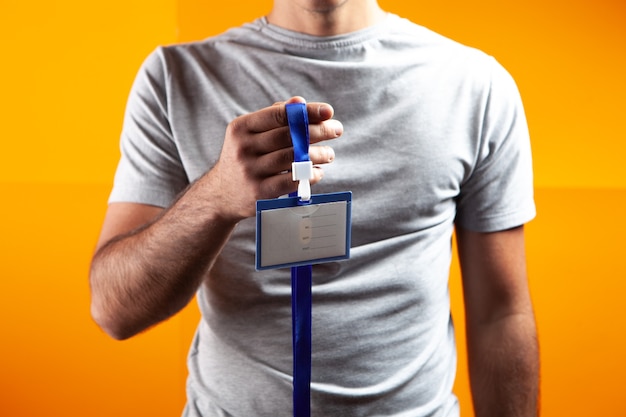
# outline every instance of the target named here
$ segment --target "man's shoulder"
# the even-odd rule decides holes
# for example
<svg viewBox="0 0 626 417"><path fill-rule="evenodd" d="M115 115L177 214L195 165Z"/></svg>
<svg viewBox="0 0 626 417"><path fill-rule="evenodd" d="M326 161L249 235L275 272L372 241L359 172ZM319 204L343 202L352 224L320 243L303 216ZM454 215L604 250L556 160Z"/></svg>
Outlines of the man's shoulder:
<svg viewBox="0 0 626 417"><path fill-rule="evenodd" d="M482 50L475 46L469 45L430 28L405 18L395 15L390 16L389 34L390 38L395 39L398 43L407 48L414 48L418 49L422 52L433 56L442 59L454 61L463 61L466 65L483 67L492 65L493 58Z"/></svg>

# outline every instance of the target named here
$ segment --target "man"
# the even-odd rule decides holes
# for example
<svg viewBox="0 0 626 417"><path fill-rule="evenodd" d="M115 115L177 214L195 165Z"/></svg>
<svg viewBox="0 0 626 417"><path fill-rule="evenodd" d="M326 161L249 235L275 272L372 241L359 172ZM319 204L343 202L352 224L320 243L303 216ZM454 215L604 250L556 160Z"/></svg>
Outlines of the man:
<svg viewBox="0 0 626 417"><path fill-rule="evenodd" d="M91 271L92 316L113 338L126 339L176 314L197 293L202 316L189 356L188 400L184 416L285 416L291 413L291 331L289 270L254 271L254 228L255 200L280 197L298 188L288 172L293 158L284 103L308 100L315 193L353 191L352 259L313 267L313 317L312 414L318 416L459 416L458 403L451 391L457 364L447 287L452 231L456 228L464 288L470 374L476 416L536 416L538 365L535 326L525 268L523 224L534 216L530 150L526 122L517 90L509 75L491 58L381 10L375 0L276 0L269 16L206 41L157 49L144 64L131 91L122 136L122 156Z"/></svg>

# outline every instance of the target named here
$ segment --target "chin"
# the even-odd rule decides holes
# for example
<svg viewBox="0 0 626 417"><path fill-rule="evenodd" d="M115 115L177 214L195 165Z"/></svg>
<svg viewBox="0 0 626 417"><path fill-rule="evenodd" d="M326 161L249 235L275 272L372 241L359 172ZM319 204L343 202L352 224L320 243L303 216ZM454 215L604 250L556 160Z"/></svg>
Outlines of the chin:
<svg viewBox="0 0 626 417"><path fill-rule="evenodd" d="M337 9L342 6L351 0L300 0L305 6L308 10L319 13L326 13L331 12Z"/></svg>

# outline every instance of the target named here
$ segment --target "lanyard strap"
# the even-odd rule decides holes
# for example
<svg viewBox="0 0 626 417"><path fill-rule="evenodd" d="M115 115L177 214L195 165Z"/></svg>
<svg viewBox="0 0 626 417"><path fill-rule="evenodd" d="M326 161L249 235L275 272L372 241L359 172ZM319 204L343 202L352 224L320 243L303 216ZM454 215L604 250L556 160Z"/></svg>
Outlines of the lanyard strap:
<svg viewBox="0 0 626 417"><path fill-rule="evenodd" d="M311 350L312 300L312 265L291 267L292 304L293 381L293 417L310 417ZM307 111L305 103L292 103L286 105L286 109L291 138L294 149L293 179L300 181L297 195L301 198L299 204L304 205L310 202L310 187L309 182L312 172L312 166L309 155L309 136Z"/></svg>
<svg viewBox="0 0 626 417"><path fill-rule="evenodd" d="M311 352L311 328L312 308L311 297L312 275L312 265L291 267L292 293L292 321L293 351L293 417L310 417Z"/></svg>

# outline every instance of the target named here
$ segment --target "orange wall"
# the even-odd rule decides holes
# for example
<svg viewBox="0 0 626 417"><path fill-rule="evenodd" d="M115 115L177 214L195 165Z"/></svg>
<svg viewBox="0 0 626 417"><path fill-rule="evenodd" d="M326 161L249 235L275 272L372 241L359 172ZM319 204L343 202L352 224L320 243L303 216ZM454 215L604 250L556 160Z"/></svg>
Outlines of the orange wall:
<svg viewBox="0 0 626 417"><path fill-rule="evenodd" d="M185 354L198 314L194 306L153 330L123 343L110 341L89 320L87 273L89 259L99 228L118 155L118 138L127 91L141 61L156 45L202 38L268 12L271 0L241 0L231 9L206 0L109 1L104 4L64 0L52 2L0 0L0 119L2 123L0 163L0 416L177 416L184 402ZM524 99L532 133L539 217L528 226L528 252L531 287L536 304L542 351L542 400L544 416L626 416L623 398L626 347L621 302L626 290L626 268L621 258L624 246L626 194L626 125L624 121L626 88L626 4L621 0L527 2L423 2L380 0L385 8L496 56L516 78ZM457 390L464 408L463 417L472 416L462 349ZM451 281L456 323L463 323L457 263ZM465 337L460 325L458 331L461 346Z"/></svg>

